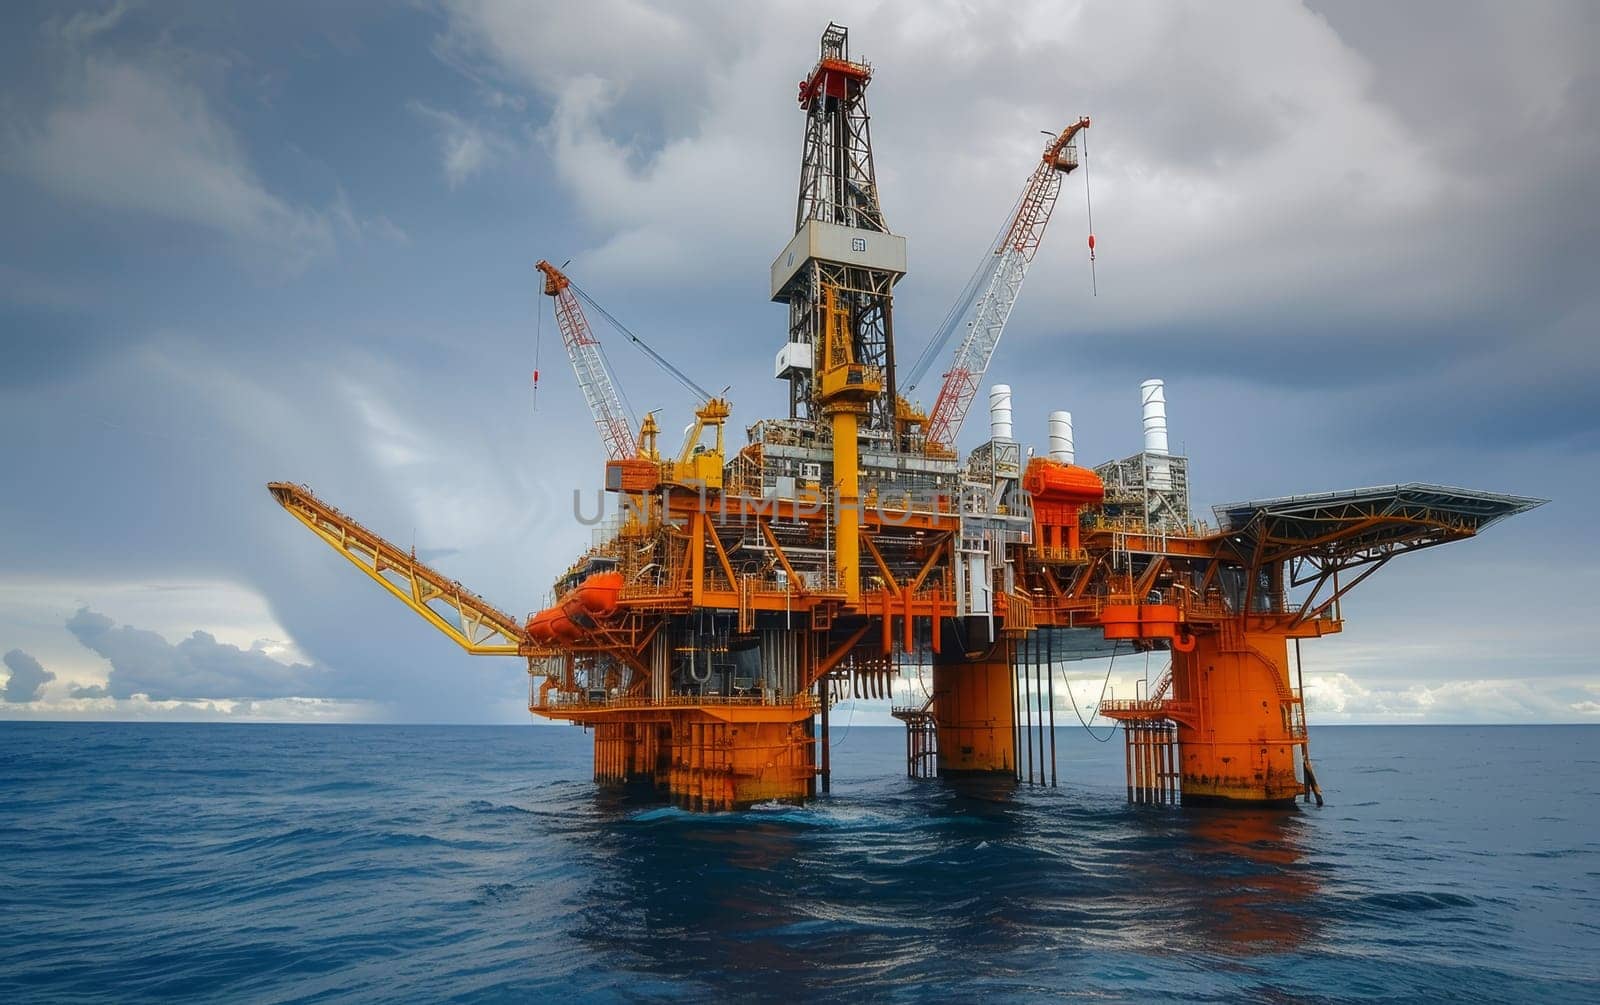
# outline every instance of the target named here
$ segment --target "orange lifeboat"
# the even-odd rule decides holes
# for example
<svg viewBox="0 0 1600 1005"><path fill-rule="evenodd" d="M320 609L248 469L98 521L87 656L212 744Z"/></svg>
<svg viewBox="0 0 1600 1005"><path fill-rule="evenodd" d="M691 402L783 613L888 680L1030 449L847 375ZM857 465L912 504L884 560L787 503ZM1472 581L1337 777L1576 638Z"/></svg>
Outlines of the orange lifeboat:
<svg viewBox="0 0 1600 1005"><path fill-rule="evenodd" d="M571 643L580 639L592 625L593 619L609 617L616 612L623 584L621 572L609 571L590 575L576 588L570 591L561 602L532 616L524 627L532 641L547 645L558 642Z"/></svg>
<svg viewBox="0 0 1600 1005"><path fill-rule="evenodd" d="M547 645L555 640L552 622L559 612L552 607L541 611L530 617L525 627L526 632L532 640L538 643Z"/></svg>
<svg viewBox="0 0 1600 1005"><path fill-rule="evenodd" d="M583 635L583 629L576 623L564 607L557 609L552 609L553 615L550 624L551 631L557 641L568 643L576 642Z"/></svg>
<svg viewBox="0 0 1600 1005"><path fill-rule="evenodd" d="M623 576L617 570L592 574L573 593L583 612L596 617L606 617L616 612L623 584Z"/></svg>

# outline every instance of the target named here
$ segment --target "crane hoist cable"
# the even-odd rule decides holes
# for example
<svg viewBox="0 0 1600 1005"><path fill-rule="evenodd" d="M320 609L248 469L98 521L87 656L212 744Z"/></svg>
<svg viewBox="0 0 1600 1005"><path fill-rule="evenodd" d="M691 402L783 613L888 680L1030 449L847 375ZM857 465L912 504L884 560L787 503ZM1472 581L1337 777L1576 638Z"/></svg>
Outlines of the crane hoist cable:
<svg viewBox="0 0 1600 1005"><path fill-rule="evenodd" d="M1087 147L1087 132L1083 132L1080 146L1082 157L1083 174L1085 183L1086 219L1088 231L1088 240L1089 262L1091 269L1092 296L1097 296L1097 282L1095 266L1095 236L1092 218L1092 205L1090 197L1089 169Z"/></svg>
<svg viewBox="0 0 1600 1005"><path fill-rule="evenodd" d="M671 363L619 321L575 283L570 283L571 287L575 294L590 308L606 319L613 327L638 347L665 372L676 380L687 390L701 398L702 402L711 400L714 396L696 383L681 370Z"/></svg>
<svg viewBox="0 0 1600 1005"><path fill-rule="evenodd" d="M1062 176L1078 167L1076 136L1091 125L1089 118L1081 117L1052 138L1025 186L996 253L984 292L975 300L967 330L955 353L924 427L927 441L952 449L968 411L995 352L1030 265L1038 249L1060 193Z"/></svg>
<svg viewBox="0 0 1600 1005"><path fill-rule="evenodd" d="M624 404L599 340L595 335L569 279L562 271L545 260L540 260L535 268L545 275L544 293L553 299L556 317L566 352L573 366L580 390L589 408L610 460L619 460L637 455L638 445L632 421Z"/></svg>
<svg viewBox="0 0 1600 1005"><path fill-rule="evenodd" d="M994 258L1002 252L1000 246L1026 193L1022 192L1018 196L980 258L969 279L931 339L916 359L908 372L907 392L915 390L927 374L932 365L943 353L960 322L967 317L987 278L994 268Z"/></svg>
<svg viewBox="0 0 1600 1005"><path fill-rule="evenodd" d="M533 408L536 412L538 405L538 394L541 369L542 345L542 323L543 313L542 309L535 309L536 323L535 356L532 374Z"/></svg>

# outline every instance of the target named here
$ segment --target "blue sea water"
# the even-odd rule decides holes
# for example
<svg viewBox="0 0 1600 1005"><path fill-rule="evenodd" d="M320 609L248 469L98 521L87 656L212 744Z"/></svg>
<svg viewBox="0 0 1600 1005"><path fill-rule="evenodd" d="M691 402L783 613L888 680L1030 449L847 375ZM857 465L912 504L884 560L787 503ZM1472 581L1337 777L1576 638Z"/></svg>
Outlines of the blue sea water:
<svg viewBox="0 0 1600 1005"><path fill-rule="evenodd" d="M1323 727L1312 732L1326 808L1267 813L1126 806L1119 743L1098 744L1078 729L1059 731L1061 787L966 786L905 779L898 729L835 729L833 794L811 805L702 816L597 791L589 780L589 738L576 728L66 724L0 724L0 1001L412 1001L785 999L1223 1001L1600 1000L1600 727Z"/></svg>

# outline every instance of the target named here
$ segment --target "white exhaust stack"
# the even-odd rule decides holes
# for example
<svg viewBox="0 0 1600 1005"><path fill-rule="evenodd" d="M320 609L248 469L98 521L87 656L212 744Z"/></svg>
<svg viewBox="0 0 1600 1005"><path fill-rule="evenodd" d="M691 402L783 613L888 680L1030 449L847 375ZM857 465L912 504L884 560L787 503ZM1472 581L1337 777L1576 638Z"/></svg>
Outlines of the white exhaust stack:
<svg viewBox="0 0 1600 1005"><path fill-rule="evenodd" d="M1148 484L1151 489L1166 490L1171 488L1170 465L1163 459L1169 454L1163 380L1159 379L1149 379L1140 384L1143 410L1144 452L1152 457L1149 466Z"/></svg>
<svg viewBox="0 0 1600 1005"><path fill-rule="evenodd" d="M1167 425L1166 420L1164 392L1164 382L1160 379L1149 379L1140 384L1143 409L1144 450L1147 453L1165 456L1168 452Z"/></svg>
<svg viewBox="0 0 1600 1005"><path fill-rule="evenodd" d="M1006 384L991 385L989 396L991 439L1011 440L1013 436L1012 409L1012 394L1010 386Z"/></svg>
<svg viewBox="0 0 1600 1005"><path fill-rule="evenodd" d="M1048 418L1048 433L1049 457L1052 461L1070 465L1075 463L1075 451L1073 435L1072 416L1070 411L1059 410L1050 412Z"/></svg>

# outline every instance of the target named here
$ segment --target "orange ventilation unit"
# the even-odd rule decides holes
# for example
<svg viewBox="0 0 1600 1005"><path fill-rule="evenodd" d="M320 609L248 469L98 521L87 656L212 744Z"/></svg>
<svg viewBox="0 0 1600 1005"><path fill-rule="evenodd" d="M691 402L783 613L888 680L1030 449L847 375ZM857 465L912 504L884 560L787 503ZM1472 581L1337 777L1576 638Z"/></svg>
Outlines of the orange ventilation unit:
<svg viewBox="0 0 1600 1005"><path fill-rule="evenodd" d="M1082 554L1079 525L1079 513L1083 507L1100 503L1104 497L1104 486L1099 476L1089 469L1041 457L1030 459L1021 486L1032 496L1035 524L1035 550L1044 559L1069 560Z"/></svg>

